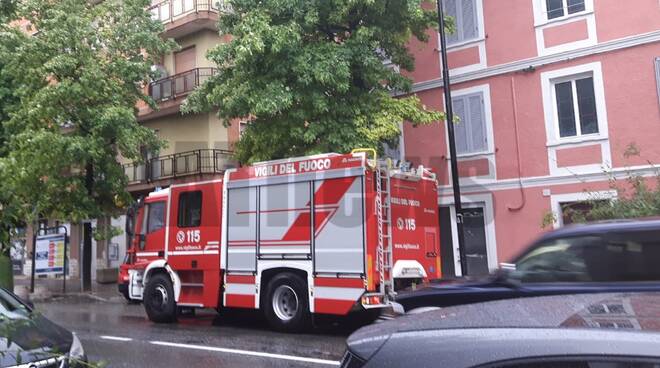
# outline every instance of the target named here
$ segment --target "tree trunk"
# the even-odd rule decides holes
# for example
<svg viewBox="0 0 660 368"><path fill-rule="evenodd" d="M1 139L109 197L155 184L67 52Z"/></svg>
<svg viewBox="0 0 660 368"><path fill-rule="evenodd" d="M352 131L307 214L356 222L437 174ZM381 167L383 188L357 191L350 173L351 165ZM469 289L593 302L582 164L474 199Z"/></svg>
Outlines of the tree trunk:
<svg viewBox="0 0 660 368"><path fill-rule="evenodd" d="M83 238L82 261L83 268L82 271L82 287L83 291L91 291L92 276L92 272L91 268L92 264L92 224L89 222L85 222L83 225Z"/></svg>
<svg viewBox="0 0 660 368"><path fill-rule="evenodd" d="M82 258L82 291L91 291L92 277L92 224L86 221L83 225L83 235ZM87 191L89 196L93 196L94 174L94 167L92 163L88 163L86 166L86 173L85 182Z"/></svg>

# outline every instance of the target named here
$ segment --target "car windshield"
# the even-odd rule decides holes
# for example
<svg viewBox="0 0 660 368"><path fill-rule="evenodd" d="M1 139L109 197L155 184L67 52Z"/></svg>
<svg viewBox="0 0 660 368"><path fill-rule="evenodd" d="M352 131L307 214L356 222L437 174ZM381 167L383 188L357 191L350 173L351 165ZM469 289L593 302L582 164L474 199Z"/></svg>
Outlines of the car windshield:
<svg viewBox="0 0 660 368"><path fill-rule="evenodd" d="M1 315L10 319L16 318L18 316L26 317L29 316L30 310L28 307L5 290L0 287L0 315Z"/></svg>

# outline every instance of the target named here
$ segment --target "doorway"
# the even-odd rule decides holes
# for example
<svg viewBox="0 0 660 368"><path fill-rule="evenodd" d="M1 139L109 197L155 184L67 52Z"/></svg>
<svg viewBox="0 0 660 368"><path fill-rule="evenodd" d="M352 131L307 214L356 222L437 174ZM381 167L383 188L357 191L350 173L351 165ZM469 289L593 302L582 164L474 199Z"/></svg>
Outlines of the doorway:
<svg viewBox="0 0 660 368"><path fill-rule="evenodd" d="M474 194L469 196L463 204L463 218L465 242L465 251L467 272L463 272L461 262L457 235L458 231L456 219L456 211L452 198L441 197L440 201L439 212L442 265L443 269L443 277L461 276L465 275L472 276L482 276L497 268L497 255L495 225L492 194Z"/></svg>
<svg viewBox="0 0 660 368"><path fill-rule="evenodd" d="M483 276L489 274L489 269L487 248L486 225L483 205L478 207L463 208L465 246L465 256L467 260L467 274L471 276Z"/></svg>

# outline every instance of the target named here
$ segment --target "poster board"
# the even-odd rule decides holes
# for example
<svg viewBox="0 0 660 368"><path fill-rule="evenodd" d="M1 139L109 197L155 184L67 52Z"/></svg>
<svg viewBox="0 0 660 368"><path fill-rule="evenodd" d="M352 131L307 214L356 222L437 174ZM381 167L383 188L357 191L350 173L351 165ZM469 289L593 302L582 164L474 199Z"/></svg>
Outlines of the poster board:
<svg viewBox="0 0 660 368"><path fill-rule="evenodd" d="M50 234L48 235L40 235L36 237L35 248L35 259L34 272L38 275L58 275L64 273L65 265L65 249L66 234Z"/></svg>

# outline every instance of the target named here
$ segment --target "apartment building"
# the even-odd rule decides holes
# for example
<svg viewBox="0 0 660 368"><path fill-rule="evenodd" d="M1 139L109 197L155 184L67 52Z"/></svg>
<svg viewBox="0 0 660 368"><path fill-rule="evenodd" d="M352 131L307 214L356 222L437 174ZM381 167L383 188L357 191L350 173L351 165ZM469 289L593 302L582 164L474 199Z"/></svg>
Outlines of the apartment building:
<svg viewBox="0 0 660 368"><path fill-rule="evenodd" d="M228 10L218 0L154 0L149 10L154 17L164 23L163 37L173 39L180 45L179 49L162 57L162 63L153 67L160 73L160 78L151 82L148 87L148 92L158 105L158 110L153 110L143 103L138 105L138 122L155 131L159 138L165 141L167 146L158 152L144 152L145 163L125 163L124 167L129 181L128 190L137 197L160 187L167 187L174 183L205 180L221 176L225 169L236 166L231 159L231 146L238 138L238 123L226 129L214 111L198 114L182 114L179 109L186 96L217 71L206 57L207 52L218 44L228 40L217 33L218 13Z"/></svg>
<svg viewBox="0 0 660 368"><path fill-rule="evenodd" d="M545 214L553 213L555 228L570 220L562 216L562 207L592 197L609 198L616 196L607 182L611 176L624 177L629 171L637 175L654 176L656 171L652 164L660 163L660 24L660 3L656 0L443 0L445 12L455 18L457 32L447 37L453 111L462 119L455 127L465 229L468 275L482 274L513 257L543 231L541 224ZM402 157L414 163L433 167L440 175L439 203L441 215L444 274L461 273L457 248L455 214L450 177L448 142L444 124L416 127L404 124ZM411 43L410 47L417 60L416 70L408 75L414 80L414 91L428 107L444 111L443 81L440 72L439 40L436 31L431 31L429 44ZM632 143L641 155L626 157L625 152Z"/></svg>
<svg viewBox="0 0 660 368"><path fill-rule="evenodd" d="M162 37L174 39L180 46L178 50L163 56L160 64L152 67L160 73L160 78L151 82L147 91L159 106L155 111L142 102L137 105L139 123L155 131L159 138L165 141L167 146L158 152L144 152L144 161L140 163L124 162L124 169L129 181L128 191L136 198L159 188L167 187L175 183L205 180L221 177L225 169L236 166L231 157L231 144L239 138L238 122L229 128L224 127L214 111L201 114L182 114L179 109L186 96L216 72L212 64L206 57L207 51L227 39L219 36L217 25L219 12L228 10L218 0L154 0L149 10L154 18L162 22L164 26ZM126 251L126 240L124 234L105 240L97 241L92 238L92 229L103 221L123 230L125 217L96 219L75 224L62 223L70 236L69 255L69 277L77 278L83 274L83 245L85 237L92 243L90 275L92 279L102 282L113 282ZM14 241L18 250L14 256L18 274L30 275L31 265L28 259L33 247L32 236L36 231L29 224ZM60 225L59 221L43 219L37 226L42 229Z"/></svg>

